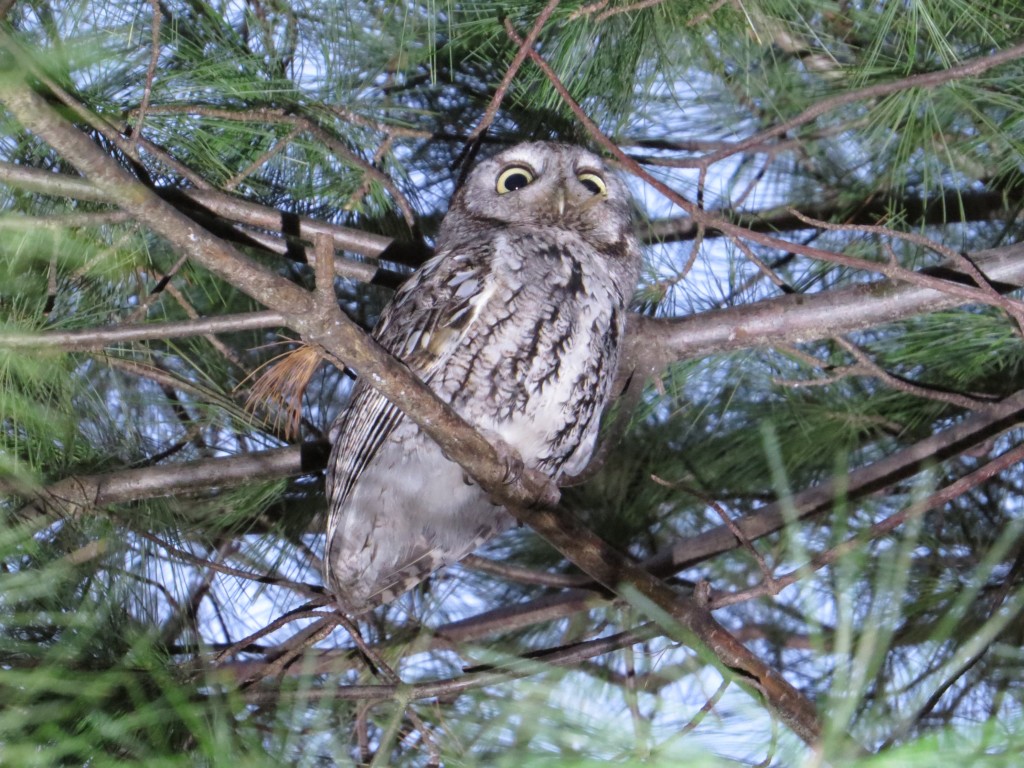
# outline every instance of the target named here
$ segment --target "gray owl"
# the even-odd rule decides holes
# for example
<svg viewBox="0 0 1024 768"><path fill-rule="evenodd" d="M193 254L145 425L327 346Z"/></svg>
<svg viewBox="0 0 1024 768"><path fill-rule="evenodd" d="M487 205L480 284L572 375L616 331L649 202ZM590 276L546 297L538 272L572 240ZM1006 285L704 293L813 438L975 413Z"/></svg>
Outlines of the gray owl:
<svg viewBox="0 0 1024 768"><path fill-rule="evenodd" d="M479 163L454 195L437 237L436 255L403 284L381 316L373 336L480 432L517 450L525 464L555 479L582 471L594 451L601 413L610 400L629 301L638 277L641 253L630 223L630 196L626 186L595 155L575 146L527 142ZM354 616L395 598L440 568L457 561L515 522L506 510L491 503L411 420L369 385L358 382L349 405L332 427L333 449L327 472L328 517L325 559L325 576L342 609Z"/></svg>

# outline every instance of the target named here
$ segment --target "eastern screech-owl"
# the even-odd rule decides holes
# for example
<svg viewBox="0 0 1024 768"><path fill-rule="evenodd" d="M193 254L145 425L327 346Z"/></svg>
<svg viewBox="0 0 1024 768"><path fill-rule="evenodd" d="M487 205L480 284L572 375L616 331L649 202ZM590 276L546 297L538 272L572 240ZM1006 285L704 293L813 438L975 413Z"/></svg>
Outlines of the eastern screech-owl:
<svg viewBox="0 0 1024 768"><path fill-rule="evenodd" d="M630 196L626 186L593 154L574 146L541 142L518 145L478 164L454 195L437 237L436 254L403 285L381 316L373 336L411 369L438 395L485 435L496 437L519 452L524 463L556 479L582 471L594 451L601 413L609 400L624 332L627 306L638 277L641 253L630 223ZM440 568L457 561L515 522L510 513L490 502L416 425L363 381L332 428L333 449L327 472L328 519L325 560L326 579L342 608L353 616L395 598Z"/></svg>

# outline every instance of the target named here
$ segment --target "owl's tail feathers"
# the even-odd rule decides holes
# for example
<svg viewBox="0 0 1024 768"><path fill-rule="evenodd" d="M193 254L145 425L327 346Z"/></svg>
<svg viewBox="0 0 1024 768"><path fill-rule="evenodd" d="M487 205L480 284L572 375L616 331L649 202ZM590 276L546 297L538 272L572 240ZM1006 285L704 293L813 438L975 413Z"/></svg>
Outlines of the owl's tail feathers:
<svg viewBox="0 0 1024 768"><path fill-rule="evenodd" d="M353 617L357 617L379 606L390 602L409 591L437 571L460 560L503 531L513 527L515 519L502 508L490 508L490 521L479 526L474 536L457 548L444 548L423 542L418 546L408 548L392 567L377 573L373 573L373 564L363 571L359 579L338 579L339 574L330 566L333 560L329 552L327 571L329 587L342 611Z"/></svg>

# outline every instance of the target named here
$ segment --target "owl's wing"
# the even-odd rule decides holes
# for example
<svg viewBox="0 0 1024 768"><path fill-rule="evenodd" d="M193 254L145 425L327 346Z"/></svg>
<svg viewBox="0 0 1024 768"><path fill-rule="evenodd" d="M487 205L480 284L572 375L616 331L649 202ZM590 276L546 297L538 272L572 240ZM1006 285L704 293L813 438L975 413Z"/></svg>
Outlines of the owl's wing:
<svg viewBox="0 0 1024 768"><path fill-rule="evenodd" d="M375 339L390 352L401 360L427 384L458 347L492 294L490 245L481 244L474 247L460 248L458 253L439 252L402 285L382 314L374 333ZM369 385L359 383L348 407L332 428L331 439L335 446L328 474L329 482L328 493L333 515L341 507L362 472L403 418L401 410Z"/></svg>
<svg viewBox="0 0 1024 768"><path fill-rule="evenodd" d="M383 314L374 334L379 343L404 362L424 381L429 381L433 372L442 367L444 360L455 350L494 291L491 270L491 244L480 244L475 247L459 249L458 255L443 251L430 260L401 287Z"/></svg>

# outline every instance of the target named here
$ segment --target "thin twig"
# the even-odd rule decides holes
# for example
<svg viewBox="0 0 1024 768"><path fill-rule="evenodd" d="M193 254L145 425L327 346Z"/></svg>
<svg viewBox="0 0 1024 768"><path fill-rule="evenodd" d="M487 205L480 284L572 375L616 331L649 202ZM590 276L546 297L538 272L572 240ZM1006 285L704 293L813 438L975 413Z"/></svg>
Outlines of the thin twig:
<svg viewBox="0 0 1024 768"><path fill-rule="evenodd" d="M290 666L302 656L303 652L328 636L338 624L338 614L327 614L314 623L302 629L285 643L285 650L265 665L260 675L242 683L239 688L243 690L267 678L280 678Z"/></svg>
<svg viewBox="0 0 1024 768"><path fill-rule="evenodd" d="M558 5L560 0L549 0L536 19L525 37L517 42L518 50L497 88L480 121L466 139L466 146L470 145L480 139L494 121L503 99L514 78L540 34L544 26ZM506 17L505 24L510 23Z"/></svg>
<svg viewBox="0 0 1024 768"><path fill-rule="evenodd" d="M843 557L890 533L910 520L953 501L971 490L987 482L997 475L1024 460L1024 445L1018 445L980 468L955 481L939 491L918 502L914 503L874 524L861 533L815 556L803 566L781 576L777 576L769 583L764 583L748 589L714 597L710 605L715 609L763 596L774 595L811 573L833 564Z"/></svg>
<svg viewBox="0 0 1024 768"><path fill-rule="evenodd" d="M158 64L160 51L160 36L162 21L162 13L159 0L150 0L153 20L151 33L152 43L152 52L146 75L142 100L138 109L136 121L132 135L132 141L137 146L142 130L151 97L153 83Z"/></svg>
<svg viewBox="0 0 1024 768"><path fill-rule="evenodd" d="M949 68L914 75L845 92L818 101L796 116L754 135L727 148L707 155L703 160L708 166L734 154L746 151L763 143L768 139L785 134L796 128L831 112L840 107L885 96L907 90L933 88L959 80L976 77L995 67L1014 61L1024 56L1024 42L1001 51L967 60Z"/></svg>
<svg viewBox="0 0 1024 768"><path fill-rule="evenodd" d="M888 386L896 390L934 401L948 403L967 410L986 410L996 402L995 398L983 399L966 395L960 393L941 390L924 386L900 376L891 373L880 366L862 349L851 341L841 337L833 337L836 343L856 359L858 365L846 367L847 372L870 376L878 379Z"/></svg>
<svg viewBox="0 0 1024 768"><path fill-rule="evenodd" d="M291 622L304 619L322 619L330 614L314 610L316 604L307 604L291 610L280 616L244 638L231 644L217 653L212 660L213 665L217 666L225 664L225 660L240 652L248 650L254 645L255 641L272 633Z"/></svg>
<svg viewBox="0 0 1024 768"><path fill-rule="evenodd" d="M199 557L177 547L147 531L135 530L137 535L157 545L175 557L196 566L210 569L222 574L236 577L248 581L279 586L309 596L313 599L323 599L322 590L319 586L285 579L281 577L261 575L228 566Z"/></svg>
<svg viewBox="0 0 1024 768"><path fill-rule="evenodd" d="M224 191L230 191L234 189L245 179L287 148L290 144L302 131L301 126L294 126L288 134L280 139L271 143L270 147L243 169L232 175L223 185Z"/></svg>
<svg viewBox="0 0 1024 768"><path fill-rule="evenodd" d="M809 217L794 209L788 209L790 213L809 225L826 230L868 233L901 240L917 245L941 255L954 264L973 279L979 288L987 294L991 303L1003 309L1016 321L1018 333L1024 332L1024 302L1001 295L993 285L991 281L966 254L947 247L917 233L897 231L884 226L859 224L836 224Z"/></svg>

